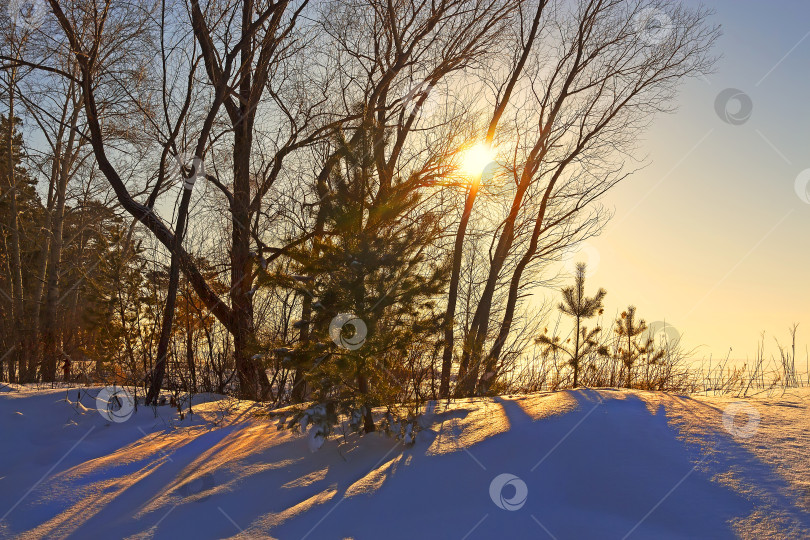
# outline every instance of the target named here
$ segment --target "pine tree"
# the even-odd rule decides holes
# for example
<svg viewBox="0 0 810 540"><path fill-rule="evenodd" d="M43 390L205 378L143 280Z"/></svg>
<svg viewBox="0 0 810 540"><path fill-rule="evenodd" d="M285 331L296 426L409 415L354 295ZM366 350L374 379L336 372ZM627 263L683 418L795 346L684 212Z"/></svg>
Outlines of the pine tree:
<svg viewBox="0 0 810 540"><path fill-rule="evenodd" d="M626 372L626 379L625 386L631 388L633 366L640 357L651 354L649 361L654 362L660 359L666 351L653 352L654 346L654 341L652 337L645 333L648 327L644 319L636 320L636 306L629 306L616 321L615 333L618 337L616 356L624 365Z"/></svg>
<svg viewBox="0 0 810 540"><path fill-rule="evenodd" d="M0 217L0 261L4 270L0 276L0 288L3 298L0 304L0 315L2 319L2 346L5 351L14 350L13 354L8 354L8 380L24 382L33 380L37 365L39 344L34 333L36 329L34 314L39 301L32 293L36 288L38 277L35 264L46 245L41 238L40 229L44 219L44 210L36 190L36 181L24 166L26 159L20 118L14 117L13 123L6 115L0 115ZM5 366L0 362L0 375Z"/></svg>
<svg viewBox="0 0 810 540"><path fill-rule="evenodd" d="M137 238L132 236L123 219L98 203L90 203L84 211L86 215L78 219L70 219L66 224L69 233L76 230L77 242L68 246L66 254L75 264L64 268L67 286L63 294L64 300L59 307L60 332L56 335L56 349L69 355L96 361L96 373L115 374L130 384L136 382L135 372L138 367L131 349L134 339L133 328L146 322L138 311L138 304L133 302L144 283L142 249Z"/></svg>
<svg viewBox="0 0 810 540"><path fill-rule="evenodd" d="M324 234L318 239L315 250L302 250L292 255L298 262L296 272L301 275L290 278L302 294L309 295L312 301L311 319L297 323L309 327L308 339L293 351L281 350L289 365L305 372L312 399L320 408L303 411L298 418L305 423L318 419L320 436L325 438L340 413L346 415L356 429L368 432L376 430L371 408L385 405L399 417L397 400L403 391L398 374L413 343L422 343L438 334L442 314L436 310L435 300L441 293L447 280L448 266L429 250L440 231L439 219L430 211L416 211L420 203L419 190L427 181L420 173L404 178L394 176L387 182L380 180L371 149L372 140L369 136L353 146L344 140L337 141L343 158L330 177L331 194L320 203L325 205ZM386 427L398 426L403 437L409 428L393 419ZM318 257L308 256L314 251Z"/></svg>
<svg viewBox="0 0 810 540"><path fill-rule="evenodd" d="M567 346L561 343L559 336L550 337L545 333L537 338L537 342L545 346L546 353L553 352L561 352L566 355L573 370L573 388L579 387L579 374L582 358L599 348L597 338L602 329L598 326L590 330L583 324L585 320L592 318L603 311L603 300L606 294L605 289L600 288L594 297L586 297L585 290L586 263L578 263L576 268L575 285L562 288L563 302L559 304L558 309L564 314L573 318L575 325L575 337L573 346Z"/></svg>

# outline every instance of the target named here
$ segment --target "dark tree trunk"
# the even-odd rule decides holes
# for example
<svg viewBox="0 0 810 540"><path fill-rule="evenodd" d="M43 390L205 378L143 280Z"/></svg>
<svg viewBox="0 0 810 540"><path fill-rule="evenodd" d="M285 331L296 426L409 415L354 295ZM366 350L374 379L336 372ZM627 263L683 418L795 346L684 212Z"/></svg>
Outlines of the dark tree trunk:
<svg viewBox="0 0 810 540"><path fill-rule="evenodd" d="M444 343L440 378L439 395L443 399L449 396L449 389L454 347L454 323L456 309L464 240L468 223L479 186L477 184L470 187L463 212L456 235L454 247L451 276L449 286L447 308L444 324Z"/></svg>
<svg viewBox="0 0 810 540"><path fill-rule="evenodd" d="M578 379L580 364L579 347L580 349L580 333L581 321L580 317L577 317L576 322L576 336L574 353L573 364L573 388L578 388Z"/></svg>
<svg viewBox="0 0 810 540"><path fill-rule="evenodd" d="M309 342L310 324L312 313L312 297L308 294L304 294L302 298L302 315L301 319L305 323L301 326L300 333L300 346L305 347ZM293 377L293 384L291 392L291 402L298 403L302 402L306 399L307 391L305 375L307 370L302 366L296 368Z"/></svg>
<svg viewBox="0 0 810 540"><path fill-rule="evenodd" d="M58 162L57 180L54 193L55 201L51 223L51 238L48 256L46 288L42 322L43 334L43 363L42 372L44 381L55 381L59 349L58 343L59 331L56 319L59 294L59 276L61 269L61 257L63 246L63 229L67 182L69 177L76 131L72 128L63 156L54 156L54 160ZM78 112L78 107L70 123L74 128Z"/></svg>
<svg viewBox="0 0 810 540"><path fill-rule="evenodd" d="M16 69L11 67L9 77L8 97L9 103L8 118L7 146L6 150L7 162L7 180L9 195L9 221L8 225L11 241L10 263L9 267L12 297L12 323L14 330L16 346L14 353L20 382L28 382L28 359L26 343L26 335L22 279L17 198L15 179L14 138ZM17 379L12 372L10 380Z"/></svg>
<svg viewBox="0 0 810 540"><path fill-rule="evenodd" d="M75 96L75 84L71 83L62 113L63 118L67 117L68 107L74 106L67 125L70 131L66 143L61 142L65 131L65 123L59 127L53 158L53 171L51 183L53 187L52 203L53 207L48 209L48 226L51 236L47 253L47 275L43 267L43 276L47 276L45 280L45 300L43 304L42 319L40 320L38 307L32 317L42 329L42 375L44 381L53 381L56 377L56 367L59 355L59 331L56 319L59 297L59 275L62 266L63 232L65 216L65 196L70 175L76 155L75 150L78 118L81 107ZM41 299L43 291L35 292L35 298Z"/></svg>
<svg viewBox="0 0 810 540"><path fill-rule="evenodd" d="M454 321L460 275L461 259L463 251L463 242L470 214L479 188L479 184L474 184L469 193L456 237L453 255L453 263L450 286L448 294L448 306L445 321L445 340L440 381L440 397L449 397L449 382L452 365L454 342ZM538 4L531 28L519 59L503 91L503 95L496 106L487 131L486 144L491 146L499 122L511 98L512 93L525 65L534 43L543 11L548 0L541 0ZM465 348L459 371L458 384L469 387L470 383L465 381L469 378L468 372L470 359ZM475 377L472 377L472 385L475 385Z"/></svg>
<svg viewBox="0 0 810 540"><path fill-rule="evenodd" d="M249 167L252 142L252 112L242 108L243 120L236 127L234 139L234 187L232 209L231 284L230 298L233 312L232 325L232 333L234 337L234 355L240 388L240 396L244 399L262 400L268 395L269 383L265 371L254 356L257 352L253 322L252 288L253 284L253 263L250 251L250 172Z"/></svg>
<svg viewBox="0 0 810 540"><path fill-rule="evenodd" d="M513 242L515 221L522 202L522 197L528 187L529 183L525 173L523 178L513 201L512 207L506 221L490 266L488 277L484 290L478 304L465 345L459 371L458 381L455 393L457 397L468 396L472 394L477 383L482 351L489 327L489 319L494 293L500 273Z"/></svg>
<svg viewBox="0 0 810 540"><path fill-rule="evenodd" d="M190 386L189 390L192 394L197 392L197 382L195 362L193 334L191 320L191 314L187 312L186 331L186 358L190 379Z"/></svg>
<svg viewBox="0 0 810 540"><path fill-rule="evenodd" d="M147 406L157 402L166 372L166 362L172 330L180 272L179 255L182 245L194 181L199 171L195 169L200 165L195 161L191 179L185 181L183 194L178 212L177 225L174 237L174 245L171 251L171 258L166 302L161 323L161 331L158 346L155 366L149 377L149 387L145 402Z"/></svg>
<svg viewBox="0 0 810 540"><path fill-rule="evenodd" d="M60 184L57 190L57 200L52 223L52 232L48 262L45 302L43 313L43 380L48 381L55 380L58 350L58 331L56 323L56 315L59 291L59 274L61 267L62 237L62 219L64 212L65 194L60 178Z"/></svg>
<svg viewBox="0 0 810 540"><path fill-rule="evenodd" d="M372 408L367 401L365 405L364 424L364 431L368 433L376 431L376 428L373 417ZM368 382L365 376L358 372L357 378L358 382L358 390L363 395L368 395L369 390Z"/></svg>

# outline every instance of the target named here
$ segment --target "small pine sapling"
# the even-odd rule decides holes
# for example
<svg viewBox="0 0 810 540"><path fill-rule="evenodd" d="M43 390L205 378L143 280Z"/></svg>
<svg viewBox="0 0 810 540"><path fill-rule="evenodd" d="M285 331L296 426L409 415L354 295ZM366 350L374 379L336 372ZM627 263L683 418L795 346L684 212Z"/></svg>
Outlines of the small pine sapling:
<svg viewBox="0 0 810 540"><path fill-rule="evenodd" d="M563 288L562 292L564 301L557 306L560 312L573 318L575 325L575 333L574 344L569 338L564 345L559 336L548 336L547 332L536 338L536 342L542 345L544 349L544 354L561 353L568 357L568 362L573 370L573 388L579 387L579 375L582 359L593 352L599 350L599 344L597 339L602 330L599 326L589 329L583 324L585 320L592 318L599 314L603 313L603 300L606 294L606 290L601 287L593 297L586 296L585 291L586 263L578 263L576 268L575 285Z"/></svg>

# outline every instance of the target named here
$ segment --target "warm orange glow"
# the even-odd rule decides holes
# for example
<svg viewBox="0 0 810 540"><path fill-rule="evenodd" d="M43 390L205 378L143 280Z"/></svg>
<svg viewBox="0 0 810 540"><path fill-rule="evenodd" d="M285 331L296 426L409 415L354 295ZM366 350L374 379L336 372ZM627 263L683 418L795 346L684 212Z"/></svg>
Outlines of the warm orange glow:
<svg viewBox="0 0 810 540"><path fill-rule="evenodd" d="M495 153L492 148L482 143L477 143L464 150L460 157L460 170L466 175L473 177L479 177L485 170L495 159Z"/></svg>

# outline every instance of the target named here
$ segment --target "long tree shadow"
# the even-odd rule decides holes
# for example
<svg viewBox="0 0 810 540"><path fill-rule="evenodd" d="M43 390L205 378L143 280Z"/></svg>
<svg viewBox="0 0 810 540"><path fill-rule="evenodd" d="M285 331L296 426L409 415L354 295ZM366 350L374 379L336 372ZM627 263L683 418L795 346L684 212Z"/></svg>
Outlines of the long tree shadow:
<svg viewBox="0 0 810 540"><path fill-rule="evenodd" d="M281 537L331 538L349 536L357 538L378 538L383 523L386 538L412 537L416 531L430 531L438 537L478 538L543 536L550 533L559 538L622 538L629 533L636 537L734 537L729 522L750 513L751 504L736 493L711 481L694 466L697 458L686 449L661 410L652 415L644 401L632 396L622 400L604 398L600 392L584 390L571 393L580 405L575 412L534 421L518 401L501 398L495 401L507 418L510 428L464 450L450 454L428 455L419 445L402 453L405 465L387 475L371 497L365 494L336 499L335 505L313 511L303 520L290 519L271 532ZM502 473L509 473L525 484L528 494L524 504L513 511L500 508L490 494L491 481ZM510 502L520 490L514 481L503 486L503 499ZM342 519L330 519L338 511Z"/></svg>
<svg viewBox="0 0 810 540"><path fill-rule="evenodd" d="M667 413L693 443L710 449L710 453L704 464L705 473L744 496L752 503L753 511L737 523L739 533L751 537L762 537L771 534L793 538L810 538L810 507L807 503L807 494L788 481L772 463L767 462L751 450L752 446L773 445L772 451L777 452L777 441L767 437L761 437L755 432L739 441L722 427L723 410L688 397L676 397L666 404ZM797 407L793 404L772 404L768 413L775 414L774 406ZM782 438L790 438L790 433L783 433Z"/></svg>
<svg viewBox="0 0 810 540"><path fill-rule="evenodd" d="M734 537L733 522L748 519L767 498L771 508L790 509L793 521L803 527L808 521L787 494L784 482L734 440L721 434L698 445L684 439L685 425L674 424L664 408L632 394L602 390L579 390L546 395L463 402L431 416L429 425L410 448L384 436L334 437L315 454L309 452L304 437L276 430L267 420L254 420L198 433L172 448L170 460L157 451L124 469L108 471L114 481L107 501L102 493L94 498L103 508L71 530L74 535L153 536L157 538L194 534L206 537L345 538L451 538L544 537L655 538ZM742 482L757 483L760 492L752 494L712 480L712 476L742 467ZM698 403L667 398L680 407L707 407ZM522 501L521 483L527 494Z"/></svg>

